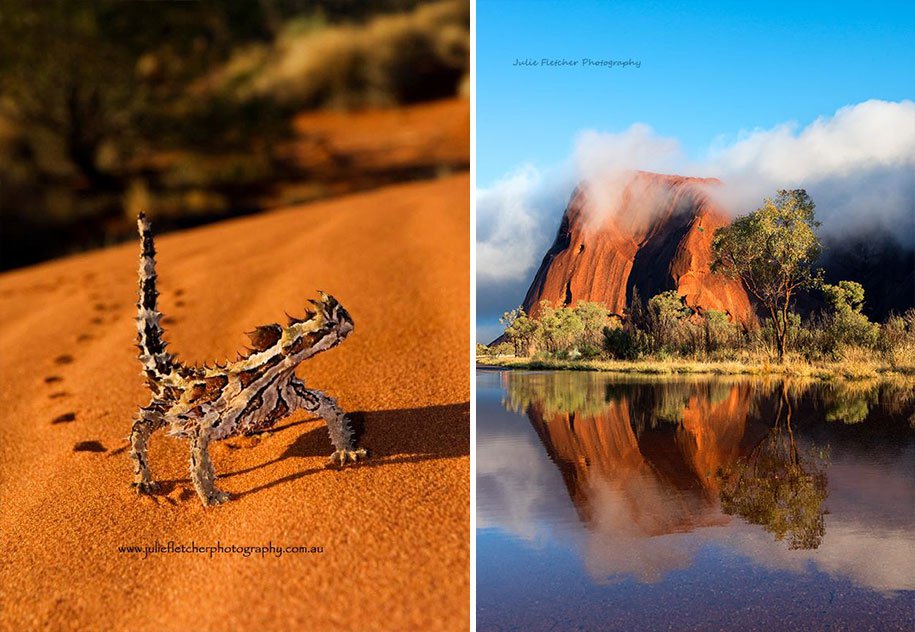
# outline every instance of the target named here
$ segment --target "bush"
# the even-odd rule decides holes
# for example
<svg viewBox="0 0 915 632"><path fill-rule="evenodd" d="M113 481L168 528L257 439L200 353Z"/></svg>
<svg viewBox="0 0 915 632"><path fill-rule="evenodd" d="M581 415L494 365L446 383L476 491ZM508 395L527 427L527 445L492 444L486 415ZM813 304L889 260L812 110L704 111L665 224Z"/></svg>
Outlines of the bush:
<svg viewBox="0 0 915 632"><path fill-rule="evenodd" d="M915 309L909 309L902 316L896 315L891 315L880 329L877 346L882 355L894 368L909 367L915 367Z"/></svg>
<svg viewBox="0 0 915 632"><path fill-rule="evenodd" d="M514 348L512 344L508 342L503 342L490 348L490 355L495 357L514 356L515 352Z"/></svg>
<svg viewBox="0 0 915 632"><path fill-rule="evenodd" d="M824 284L822 290L830 306L830 312L826 327L830 339L829 344L839 351L846 346L858 346L866 348L875 348L877 344L879 335L879 326L871 322L862 312L864 301L864 289L859 283L851 281L840 281L837 285Z"/></svg>
<svg viewBox="0 0 915 632"><path fill-rule="evenodd" d="M653 343L649 335L638 329L627 327L608 327L603 329L604 341L604 350L611 358L625 360L636 360L650 353Z"/></svg>

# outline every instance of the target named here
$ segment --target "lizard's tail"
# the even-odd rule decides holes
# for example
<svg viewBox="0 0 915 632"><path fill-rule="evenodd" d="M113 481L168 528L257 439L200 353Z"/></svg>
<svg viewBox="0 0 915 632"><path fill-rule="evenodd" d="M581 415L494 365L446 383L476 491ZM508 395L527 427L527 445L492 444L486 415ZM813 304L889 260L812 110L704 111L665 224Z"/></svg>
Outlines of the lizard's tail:
<svg viewBox="0 0 915 632"><path fill-rule="evenodd" d="M164 332L161 325L162 316L157 307L158 292L156 286L155 250L154 241L150 225L143 212L138 215L138 227L142 245L139 267L139 292L137 321L139 358L144 366L145 374L149 380L155 382L171 373L174 366L174 356L166 351L166 344L163 338Z"/></svg>

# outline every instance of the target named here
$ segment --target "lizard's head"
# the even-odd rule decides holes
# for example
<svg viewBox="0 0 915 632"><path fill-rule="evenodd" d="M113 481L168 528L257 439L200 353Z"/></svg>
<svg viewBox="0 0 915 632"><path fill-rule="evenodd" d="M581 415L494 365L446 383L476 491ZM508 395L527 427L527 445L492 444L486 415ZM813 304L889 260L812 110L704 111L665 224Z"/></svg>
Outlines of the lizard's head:
<svg viewBox="0 0 915 632"><path fill-rule="evenodd" d="M320 291L321 301L310 300L320 314L325 324L333 329L341 340L347 336L354 330L354 324L352 318L345 308L332 296Z"/></svg>
<svg viewBox="0 0 915 632"><path fill-rule="evenodd" d="M281 337L282 349L287 355L296 357L299 361L336 345L348 336L354 330L354 323L349 314L335 298L320 291L321 300L309 300L314 309L306 311L304 319L291 318Z"/></svg>

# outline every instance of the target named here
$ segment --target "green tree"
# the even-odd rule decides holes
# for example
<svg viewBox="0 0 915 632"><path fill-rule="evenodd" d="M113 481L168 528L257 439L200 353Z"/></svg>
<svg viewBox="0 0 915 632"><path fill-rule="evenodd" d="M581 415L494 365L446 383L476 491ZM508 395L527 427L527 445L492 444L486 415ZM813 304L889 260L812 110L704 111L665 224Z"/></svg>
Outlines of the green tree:
<svg viewBox="0 0 915 632"><path fill-rule="evenodd" d="M870 348L876 346L880 330L879 325L873 323L862 313L865 295L863 286L857 282L844 280L835 285L827 284L823 285L822 290L831 309L829 328L834 338L836 343L858 345Z"/></svg>
<svg viewBox="0 0 915 632"><path fill-rule="evenodd" d="M579 341L580 350L583 356L593 356L598 354L603 342L603 329L610 321L610 313L606 306L600 303L579 301L573 311L582 324L583 329Z"/></svg>
<svg viewBox="0 0 915 632"><path fill-rule="evenodd" d="M543 338L548 351L552 353L569 353L575 348L585 330L584 324L579 316L573 309L566 307L555 308L544 300L541 305L541 313L539 319Z"/></svg>
<svg viewBox="0 0 915 632"><path fill-rule="evenodd" d="M515 356L530 356L539 333L540 327L537 321L528 317L523 308L519 307L503 314L499 322L505 327L505 335L514 347Z"/></svg>
<svg viewBox="0 0 915 632"><path fill-rule="evenodd" d="M704 315L703 324L704 343L706 352L710 353L734 343L737 335L737 328L734 324L730 322L726 313L718 310L707 310Z"/></svg>
<svg viewBox="0 0 915 632"><path fill-rule="evenodd" d="M648 309L651 327L650 332L655 338L659 347L673 351L677 345L682 322L691 315L692 311L685 303L683 298L674 289L654 296L648 302Z"/></svg>
<svg viewBox="0 0 915 632"><path fill-rule="evenodd" d="M712 270L740 279L743 285L768 313L772 321L779 359L783 360L786 350L790 324L789 315L791 300L797 290L819 286L820 272L814 272L812 265L820 256L822 245L815 232L820 223L815 220L815 204L804 189L790 190L780 190L774 199L767 198L762 206L752 213L738 218L731 225L718 229L713 240L713 257Z"/></svg>

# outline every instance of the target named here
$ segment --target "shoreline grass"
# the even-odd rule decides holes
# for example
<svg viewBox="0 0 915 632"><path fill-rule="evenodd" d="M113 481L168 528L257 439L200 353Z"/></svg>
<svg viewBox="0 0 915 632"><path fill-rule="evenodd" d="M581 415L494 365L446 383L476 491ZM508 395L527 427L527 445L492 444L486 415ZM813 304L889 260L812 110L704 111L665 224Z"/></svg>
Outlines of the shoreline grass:
<svg viewBox="0 0 915 632"><path fill-rule="evenodd" d="M682 359L670 360L654 360L650 359L634 361L618 360L568 360L521 357L495 357L477 356L475 366L485 368L499 368L513 370L558 370L607 372L627 374L662 375L732 375L802 377L822 380L882 378L915 380L915 367L893 367L887 364L875 363L824 362L812 363L805 361L788 361L784 363L761 361L751 363L735 361L695 361Z"/></svg>

